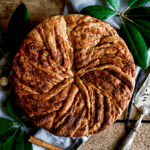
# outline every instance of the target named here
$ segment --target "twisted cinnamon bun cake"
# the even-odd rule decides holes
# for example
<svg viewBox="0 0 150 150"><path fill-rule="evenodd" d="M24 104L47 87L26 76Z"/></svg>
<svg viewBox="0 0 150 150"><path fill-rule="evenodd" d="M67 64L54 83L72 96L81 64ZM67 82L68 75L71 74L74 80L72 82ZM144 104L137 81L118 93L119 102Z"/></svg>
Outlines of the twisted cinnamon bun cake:
<svg viewBox="0 0 150 150"><path fill-rule="evenodd" d="M29 33L23 43L14 60L13 66L15 87L15 91L18 97L21 106L26 113L33 121L35 125L46 129L58 136L75 137L86 136L90 134L94 134L103 130L116 120L120 114L124 111L128 104L133 92L135 79L135 66L133 58L124 41L119 36L115 30L108 24L93 17L76 14L72 15L55 16L45 20Z"/></svg>

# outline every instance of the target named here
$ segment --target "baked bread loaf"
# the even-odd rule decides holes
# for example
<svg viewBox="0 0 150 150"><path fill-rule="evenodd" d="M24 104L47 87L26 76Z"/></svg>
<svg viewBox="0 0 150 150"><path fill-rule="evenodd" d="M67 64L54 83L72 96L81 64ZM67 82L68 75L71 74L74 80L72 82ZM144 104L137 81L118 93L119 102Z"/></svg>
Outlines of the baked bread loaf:
<svg viewBox="0 0 150 150"><path fill-rule="evenodd" d="M23 43L14 60L13 67L14 74L15 90L22 108L33 121L35 125L46 129L55 135L59 136L74 137L86 136L90 134L94 134L103 130L117 119L120 114L124 111L128 104L133 92L135 80L135 66L133 58L124 41L119 36L115 30L108 24L95 18L78 14L73 15L55 16L45 20L29 33Z"/></svg>

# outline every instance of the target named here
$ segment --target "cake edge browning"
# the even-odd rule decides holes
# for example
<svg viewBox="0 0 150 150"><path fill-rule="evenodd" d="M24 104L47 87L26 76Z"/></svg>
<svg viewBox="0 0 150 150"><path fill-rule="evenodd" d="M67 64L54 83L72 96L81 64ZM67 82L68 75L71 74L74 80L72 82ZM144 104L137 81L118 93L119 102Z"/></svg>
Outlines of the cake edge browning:
<svg viewBox="0 0 150 150"><path fill-rule="evenodd" d="M27 36L15 57L13 65L15 87L15 91L17 95L22 108L35 125L46 129L55 135L59 136L74 137L86 136L90 134L94 134L104 130L117 119L127 106L131 98L134 89L135 79L135 66L133 58L124 41L119 36L113 27L104 22L93 17L75 14L70 14L72 15L55 16L45 20L32 30Z"/></svg>

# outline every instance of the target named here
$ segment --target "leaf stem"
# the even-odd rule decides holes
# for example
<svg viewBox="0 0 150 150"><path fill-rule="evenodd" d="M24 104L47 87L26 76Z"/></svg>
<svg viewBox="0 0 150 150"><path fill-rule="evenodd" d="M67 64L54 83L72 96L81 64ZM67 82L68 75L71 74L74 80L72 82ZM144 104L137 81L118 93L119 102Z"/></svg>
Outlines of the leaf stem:
<svg viewBox="0 0 150 150"><path fill-rule="evenodd" d="M124 15L122 15L122 17L131 22L132 24L133 22L134 21L130 19Z"/></svg>
<svg viewBox="0 0 150 150"><path fill-rule="evenodd" d="M24 125L24 123L20 123L17 128L19 128Z"/></svg>
<svg viewBox="0 0 150 150"><path fill-rule="evenodd" d="M127 7L121 14L122 17L125 13L130 7Z"/></svg>
<svg viewBox="0 0 150 150"><path fill-rule="evenodd" d="M119 16L122 24L124 24L123 20L121 16Z"/></svg>
<svg viewBox="0 0 150 150"><path fill-rule="evenodd" d="M14 121L14 124L19 124L20 126L20 122L18 121Z"/></svg>
<svg viewBox="0 0 150 150"><path fill-rule="evenodd" d="M116 15L120 16L121 15L120 12L116 12L117 14Z"/></svg>

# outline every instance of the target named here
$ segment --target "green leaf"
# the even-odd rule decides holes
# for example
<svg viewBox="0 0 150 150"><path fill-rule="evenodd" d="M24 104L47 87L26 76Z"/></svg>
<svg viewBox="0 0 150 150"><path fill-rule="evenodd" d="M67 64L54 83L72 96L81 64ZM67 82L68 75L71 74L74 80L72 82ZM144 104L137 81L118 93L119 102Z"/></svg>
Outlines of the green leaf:
<svg viewBox="0 0 150 150"><path fill-rule="evenodd" d="M141 8L136 8L131 10L131 11L127 13L127 17L131 18L132 19L143 19L150 20L150 7L139 7Z"/></svg>
<svg viewBox="0 0 150 150"><path fill-rule="evenodd" d="M24 131L21 131L17 137L15 144L16 146L15 145L15 150L24 150Z"/></svg>
<svg viewBox="0 0 150 150"><path fill-rule="evenodd" d="M25 134L24 138L25 144L25 150L33 150L33 148L32 143L28 142L29 135L25 132L24 136Z"/></svg>
<svg viewBox="0 0 150 150"><path fill-rule="evenodd" d="M10 129L10 127L11 129L13 125L13 121L3 118L0 118L0 135L2 135L9 131Z"/></svg>
<svg viewBox="0 0 150 150"><path fill-rule="evenodd" d="M139 19L135 19L134 21L135 23L140 25L150 30L150 22L146 20Z"/></svg>
<svg viewBox="0 0 150 150"><path fill-rule="evenodd" d="M129 0L128 5L128 7L130 7L134 5L138 0Z"/></svg>
<svg viewBox="0 0 150 150"><path fill-rule="evenodd" d="M129 23L124 23L123 25L122 23L121 29L121 33L122 33L125 40L126 41L129 48L132 54L137 65L138 65L144 69L146 69L148 65L148 50L145 42L141 34L135 26Z"/></svg>
<svg viewBox="0 0 150 150"><path fill-rule="evenodd" d="M30 142L26 141L25 144L25 150L33 150L33 146L32 145Z"/></svg>
<svg viewBox="0 0 150 150"><path fill-rule="evenodd" d="M2 148L2 150L13 150L14 149L16 137L17 135L20 131L20 130L21 129L17 128L13 135L9 137L5 143L3 143Z"/></svg>
<svg viewBox="0 0 150 150"><path fill-rule="evenodd" d="M108 3L116 10L118 10L120 5L120 0L107 0Z"/></svg>
<svg viewBox="0 0 150 150"><path fill-rule="evenodd" d="M15 120L20 122L21 120L17 114L14 110L14 109L9 99L7 102L7 109L12 118L16 119Z"/></svg>
<svg viewBox="0 0 150 150"><path fill-rule="evenodd" d="M135 3L132 7L132 8L136 8L146 5L150 0L139 0L139 1Z"/></svg>
<svg viewBox="0 0 150 150"><path fill-rule="evenodd" d="M25 5L25 3L24 5L23 3L19 5L14 12L11 17L10 21L8 25L8 37L7 41L8 49L10 53L10 57L11 61L13 60L14 56L18 50L23 40L27 34L29 30L29 13Z"/></svg>
<svg viewBox="0 0 150 150"><path fill-rule="evenodd" d="M88 6L82 9L81 12L81 13L86 15L90 15L96 18L103 20L108 18L117 14L116 12L109 8L105 6L101 5L91 5L93 6Z"/></svg>
<svg viewBox="0 0 150 150"><path fill-rule="evenodd" d="M1 27L0 29L0 58L4 57L5 56L4 45L4 38L3 33Z"/></svg>
<svg viewBox="0 0 150 150"><path fill-rule="evenodd" d="M135 19L133 23L139 30L141 33L146 39L150 40L150 22L145 20L139 19Z"/></svg>
<svg viewBox="0 0 150 150"><path fill-rule="evenodd" d="M16 128L12 128L14 127L10 128L10 130L3 135L0 135L0 145L3 145L12 135L16 132Z"/></svg>

